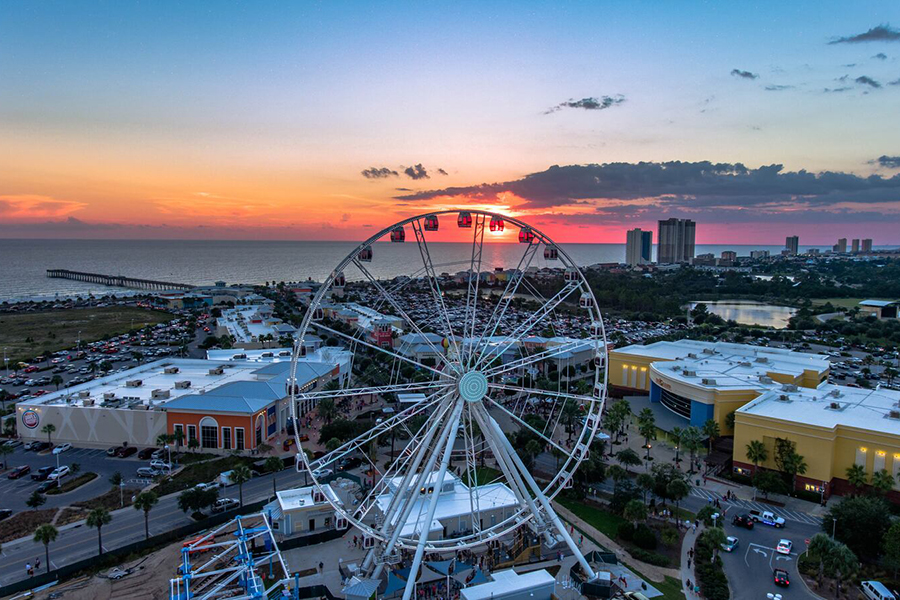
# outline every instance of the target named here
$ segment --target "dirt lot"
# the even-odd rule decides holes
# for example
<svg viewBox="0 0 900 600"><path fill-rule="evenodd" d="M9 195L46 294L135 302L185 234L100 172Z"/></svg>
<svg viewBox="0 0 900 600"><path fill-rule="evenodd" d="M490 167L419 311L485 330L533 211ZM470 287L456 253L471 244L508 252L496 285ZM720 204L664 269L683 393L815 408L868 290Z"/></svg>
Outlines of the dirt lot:
<svg viewBox="0 0 900 600"><path fill-rule="evenodd" d="M105 577L108 571L102 571L99 575L81 577L38 593L34 596L34 600L49 600L51 594L59 594L52 597L62 600L167 600L169 596L169 579L173 577L180 560L181 542L177 542L145 557L122 564L119 569L133 569L132 573L118 580L110 580Z"/></svg>
<svg viewBox="0 0 900 600"><path fill-rule="evenodd" d="M7 519L0 522L0 543L17 539L31 535L38 526L42 524L51 522L59 509L53 508L54 509L30 510L18 513Z"/></svg>
<svg viewBox="0 0 900 600"><path fill-rule="evenodd" d="M53 352L76 345L79 331L83 342L98 340L108 335L116 335L128 332L132 326L137 329L171 320L174 316L165 312L132 307L103 307L16 314L0 314L0 346L7 348L10 363L31 358L45 352Z"/></svg>

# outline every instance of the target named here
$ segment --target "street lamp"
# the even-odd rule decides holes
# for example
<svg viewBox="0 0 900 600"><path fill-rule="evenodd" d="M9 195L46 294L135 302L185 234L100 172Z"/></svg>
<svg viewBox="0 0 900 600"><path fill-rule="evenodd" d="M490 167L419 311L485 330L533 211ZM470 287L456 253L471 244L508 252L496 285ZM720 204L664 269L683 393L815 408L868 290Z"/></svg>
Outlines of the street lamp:
<svg viewBox="0 0 900 600"><path fill-rule="evenodd" d="M833 526L832 539L835 539L836 528L836 524L837 518L835 517L833 517Z"/></svg>
<svg viewBox="0 0 900 600"><path fill-rule="evenodd" d="M717 520L720 516L720 513L714 513L712 516L713 521L713 525L714 529L716 526Z"/></svg>

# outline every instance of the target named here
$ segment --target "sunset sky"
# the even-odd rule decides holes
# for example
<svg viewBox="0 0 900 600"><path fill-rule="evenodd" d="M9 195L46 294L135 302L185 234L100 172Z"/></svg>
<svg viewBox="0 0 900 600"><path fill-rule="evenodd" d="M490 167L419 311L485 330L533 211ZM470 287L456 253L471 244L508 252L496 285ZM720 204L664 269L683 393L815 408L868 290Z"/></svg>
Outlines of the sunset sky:
<svg viewBox="0 0 900 600"><path fill-rule="evenodd" d="M785 234L800 234L802 244L831 244L839 237L872 237L877 245L900 242L900 2L862 2L456 2L450 3L25 1L7 0L0 5L0 237L288 239L361 239L405 216L462 205L487 207L519 216L563 242L623 242L628 227L655 228L656 219L678 216L696 219L698 243L783 243Z"/></svg>

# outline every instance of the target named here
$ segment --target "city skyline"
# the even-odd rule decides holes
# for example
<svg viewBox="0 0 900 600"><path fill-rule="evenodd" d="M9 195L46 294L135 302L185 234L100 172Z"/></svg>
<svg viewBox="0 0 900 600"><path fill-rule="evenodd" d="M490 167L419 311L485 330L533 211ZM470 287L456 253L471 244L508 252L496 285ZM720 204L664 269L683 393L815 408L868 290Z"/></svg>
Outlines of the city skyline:
<svg viewBox="0 0 900 600"><path fill-rule="evenodd" d="M621 243L629 229L655 230L657 221L677 217L698 222L697 244L776 244L796 233L809 245L830 245L837 239L874 238L876 245L900 243L900 147L895 109L900 93L900 8L889 2L867 4L865 10L837 3L762 4L754 9L602 4L461 6L433 5L415 15L400 5L346 10L346 6L218 6L121 3L94 5L7 3L0 26L0 78L0 148L6 168L0 175L0 237L360 240L401 217L457 206L491 209L523 218L561 242ZM490 241L513 241L513 231ZM441 232L451 242L459 232Z"/></svg>

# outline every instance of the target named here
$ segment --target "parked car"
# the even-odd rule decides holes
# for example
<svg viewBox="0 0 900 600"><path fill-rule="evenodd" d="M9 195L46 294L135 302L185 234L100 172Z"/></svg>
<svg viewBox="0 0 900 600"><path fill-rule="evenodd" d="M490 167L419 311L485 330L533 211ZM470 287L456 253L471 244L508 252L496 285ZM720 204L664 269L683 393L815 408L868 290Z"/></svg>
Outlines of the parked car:
<svg viewBox="0 0 900 600"><path fill-rule="evenodd" d="M238 506L239 504L238 500L231 498L219 498L215 503L212 508L212 513L219 513L227 511L232 509Z"/></svg>
<svg viewBox="0 0 900 600"><path fill-rule="evenodd" d="M0 520L3 520L9 517L14 513L11 509L0 509Z"/></svg>
<svg viewBox="0 0 900 600"><path fill-rule="evenodd" d="M11 471L8 475L8 479L13 480L18 479L29 473L31 471L31 467L27 465L23 465L17 467Z"/></svg>
<svg viewBox="0 0 900 600"><path fill-rule="evenodd" d="M126 458L137 453L138 449L132 446L122 447L117 451L116 456L122 458Z"/></svg>
<svg viewBox="0 0 900 600"><path fill-rule="evenodd" d="M343 457L337 461L336 466L336 470L341 471L345 471L358 467L363 463L359 457Z"/></svg>
<svg viewBox="0 0 900 600"><path fill-rule="evenodd" d="M56 468L52 466L45 466L40 468L36 472L31 475L31 479L37 481L45 481L48 477Z"/></svg>
<svg viewBox="0 0 900 600"><path fill-rule="evenodd" d="M139 467L136 473L138 477L148 477L152 478L158 476L160 473L160 471L151 467Z"/></svg>
<svg viewBox="0 0 900 600"><path fill-rule="evenodd" d="M3 445L7 447L16 448L16 447L23 446L23 442L21 440L15 439L11 439L4 442Z"/></svg>
<svg viewBox="0 0 900 600"><path fill-rule="evenodd" d="M115 446L108 448L106 452L106 455L110 457L117 456L117 454L122 446Z"/></svg>
<svg viewBox="0 0 900 600"><path fill-rule="evenodd" d="M732 525L745 528L751 530L754 528L755 522L750 515L743 514L741 515L735 515L732 520Z"/></svg>
<svg viewBox="0 0 900 600"><path fill-rule="evenodd" d="M725 542L721 546L723 550L727 552L731 552L735 550L739 543L739 538L732 536L728 536Z"/></svg>
<svg viewBox="0 0 900 600"><path fill-rule="evenodd" d="M151 447L141 449L138 453L138 458L142 460L148 460L153 458L153 454L157 451L157 448Z"/></svg>
<svg viewBox="0 0 900 600"><path fill-rule="evenodd" d="M334 474L332 469L323 468L321 469L317 469L312 472L313 477L318 480L319 479L325 478Z"/></svg>
<svg viewBox="0 0 900 600"><path fill-rule="evenodd" d="M70 474L70 470L68 466L63 465L53 470L48 476L48 481L56 481Z"/></svg>
<svg viewBox="0 0 900 600"><path fill-rule="evenodd" d="M53 450L53 454L60 454L69 450L73 447L70 443L63 443L63 444L56 446Z"/></svg>
<svg viewBox="0 0 900 600"><path fill-rule="evenodd" d="M49 489L58 485L56 481L49 481L49 480L41 483L35 490L39 493L46 493Z"/></svg>
<svg viewBox="0 0 900 600"><path fill-rule="evenodd" d="M164 448L160 448L153 451L150 458L153 459L162 459L167 456L168 451Z"/></svg>
<svg viewBox="0 0 900 600"><path fill-rule="evenodd" d="M784 587L788 587L790 584L789 576L786 570L780 569L775 569L773 573L774 584L778 586Z"/></svg>
<svg viewBox="0 0 900 600"><path fill-rule="evenodd" d="M776 552L787 555L791 554L792 546L792 542L787 539L781 539L776 547Z"/></svg>
<svg viewBox="0 0 900 600"><path fill-rule="evenodd" d="M159 470L163 471L167 471L171 470L172 466L171 464L159 459L155 459L150 461L150 467Z"/></svg>
<svg viewBox="0 0 900 600"><path fill-rule="evenodd" d="M895 596L885 585L878 581L871 580L861 582L861 589L866 597L870 600L896 600Z"/></svg>
<svg viewBox="0 0 900 600"><path fill-rule="evenodd" d="M34 443L32 447L32 451L37 452L41 452L50 448L50 442L40 441Z"/></svg>

